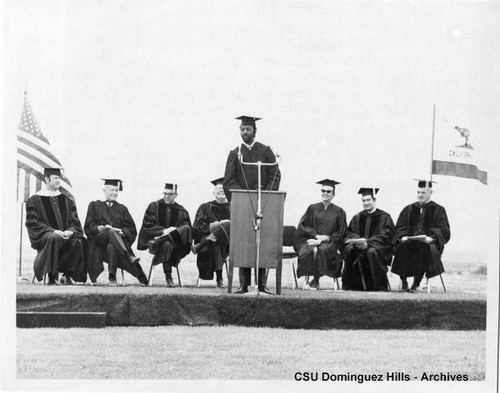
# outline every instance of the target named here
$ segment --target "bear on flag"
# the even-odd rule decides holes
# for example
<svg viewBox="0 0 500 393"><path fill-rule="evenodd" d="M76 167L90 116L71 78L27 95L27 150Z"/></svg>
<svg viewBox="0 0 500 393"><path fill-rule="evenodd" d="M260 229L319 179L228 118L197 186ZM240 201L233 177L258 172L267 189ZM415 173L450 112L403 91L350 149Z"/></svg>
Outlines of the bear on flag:
<svg viewBox="0 0 500 393"><path fill-rule="evenodd" d="M479 169L477 165L480 157L474 148L472 141L475 134L467 128L457 126L453 127L449 126L442 130L440 139L437 144L438 148L435 149L437 158L433 154L432 167L432 174L452 176L473 179L477 180L486 185L487 183L487 172Z"/></svg>

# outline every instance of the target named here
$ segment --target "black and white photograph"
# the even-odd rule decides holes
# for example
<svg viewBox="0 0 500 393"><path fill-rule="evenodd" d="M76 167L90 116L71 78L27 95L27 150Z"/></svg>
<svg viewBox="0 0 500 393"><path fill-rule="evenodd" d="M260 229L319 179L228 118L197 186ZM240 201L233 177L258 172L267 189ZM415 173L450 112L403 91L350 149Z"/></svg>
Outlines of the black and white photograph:
<svg viewBox="0 0 500 393"><path fill-rule="evenodd" d="M215 0L1 0L1 32L2 206L0 277L1 346L0 391L276 392L315 391L499 392L499 292L500 2L493 0L351 0Z"/></svg>

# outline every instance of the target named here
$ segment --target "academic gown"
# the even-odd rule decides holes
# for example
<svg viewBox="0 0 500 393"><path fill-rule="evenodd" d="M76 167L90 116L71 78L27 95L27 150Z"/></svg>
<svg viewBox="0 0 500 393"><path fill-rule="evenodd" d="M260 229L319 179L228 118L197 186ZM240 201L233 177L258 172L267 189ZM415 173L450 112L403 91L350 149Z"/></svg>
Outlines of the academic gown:
<svg viewBox="0 0 500 393"><path fill-rule="evenodd" d="M142 226L139 235L138 244L137 248L145 251L148 247L148 241L152 240L156 237L162 235L163 230L173 226L178 229L170 233L167 238L167 243L171 244L172 248L165 252L164 247L160 247L155 253L154 264L166 263L170 266L177 266L181 259L189 254L192 241L191 221L187 210L181 205L175 202L172 204L167 204L161 199L150 203L144 215Z"/></svg>
<svg viewBox="0 0 500 393"><path fill-rule="evenodd" d="M227 159L225 170L223 187L229 202L231 197L229 189L242 189L257 190L258 184L258 173L257 166L241 164L239 158L239 152L244 162L256 163L258 161L265 163L271 163L275 162L276 158L270 147L256 141L250 150L244 143L230 152ZM278 165L272 166L261 166L261 184L263 190L277 191L279 189L281 174Z"/></svg>
<svg viewBox="0 0 500 393"><path fill-rule="evenodd" d="M351 239L363 238L367 239L368 248L364 250L358 249L355 244L347 244L344 249L344 266L342 277L343 289L348 290L388 290L387 271L392 259L392 240L395 230L393 221L389 214L382 210L378 209L371 213L363 211L355 215L352 219L349 225L346 238ZM363 278L365 286L363 286Z"/></svg>
<svg viewBox="0 0 500 393"><path fill-rule="evenodd" d="M255 163L259 161L263 163L272 163L276 161L276 157L270 147L258 142L254 142L253 146L250 148L243 144L231 151L228 156L226 163L223 186L226 195L229 202L231 201L230 189L257 190L258 186L258 170L256 165L246 165L240 162L239 156L241 155L243 161L249 163ZM261 166L261 184L262 190L266 190L275 191L279 190L281 175L278 165L271 166ZM251 268L239 268L239 277L240 285L245 286L250 285L251 277ZM259 286L265 286L265 269L259 268Z"/></svg>
<svg viewBox="0 0 500 393"><path fill-rule="evenodd" d="M32 248L36 249L38 253L34 262L34 271L36 279L41 281L46 273L56 274L60 272L64 273L77 282L86 282L86 277L84 261L83 238L83 232L74 201L63 194L49 196L34 194L26 203L26 224ZM70 239L66 240L54 233L54 230L71 230L73 234Z"/></svg>
<svg viewBox="0 0 500 393"><path fill-rule="evenodd" d="M98 232L98 226L110 225L116 228L122 229L123 233L122 239L129 254L133 256L134 254L131 247L137 236L137 230L134 222L126 206L115 201L109 208L106 202L97 200L89 203L84 228L88 241L87 268L91 281L94 282L104 269L103 261L110 262L106 260L106 247L108 242L102 232ZM118 258L116 267L128 271L136 277L135 269L131 269L130 262Z"/></svg>
<svg viewBox="0 0 500 393"><path fill-rule="evenodd" d="M229 203L219 203L215 200L201 204L196 213L193 225L193 238L195 243L200 243L213 232L217 240L216 242L210 242L200 248L197 254L197 265L199 272L199 277L204 280L212 280L214 271L218 270L222 270L224 260L229 254L229 225L225 225L223 229L218 228L210 232L210 224L218 221L230 219L230 207Z"/></svg>
<svg viewBox="0 0 500 393"><path fill-rule="evenodd" d="M342 266L342 257L338 252L342 247L346 233L347 228L346 215L343 209L330 202L326 209L321 202L309 206L299 222L295 236L294 247L298 254L298 266L297 273L299 277L304 276L320 276L327 275L333 278L340 277ZM307 239L314 239L316 235L326 235L330 236L329 242L322 242L319 246L311 246L307 245ZM313 251L317 247L318 252L315 263Z"/></svg>
<svg viewBox="0 0 500 393"><path fill-rule="evenodd" d="M406 206L400 214L396 224L396 231L393 240L395 247L394 259L391 271L403 277L422 276L424 272L428 278L439 275L444 272L444 268L441 257L445 245L449 240L451 235L450 228L446 212L444 207L431 200L421 208L418 202ZM405 236L414 236L417 235L426 235L434 239L433 243L428 244L415 240L408 240L401 243L401 238Z"/></svg>

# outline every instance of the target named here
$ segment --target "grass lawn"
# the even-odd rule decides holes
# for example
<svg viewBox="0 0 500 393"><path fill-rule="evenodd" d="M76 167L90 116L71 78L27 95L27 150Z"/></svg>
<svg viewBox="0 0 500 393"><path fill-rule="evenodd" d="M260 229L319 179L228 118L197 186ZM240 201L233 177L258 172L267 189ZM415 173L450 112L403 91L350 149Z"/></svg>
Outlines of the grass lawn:
<svg viewBox="0 0 500 393"><path fill-rule="evenodd" d="M485 352L486 340L484 331L432 331L358 330L291 330L264 328L226 327L163 327L110 327L102 329L17 329L17 378L72 379L241 379L293 380L295 372L302 371L366 374L394 372L403 372L419 378L423 372L437 373L466 374L470 380L483 380L485 376Z"/></svg>

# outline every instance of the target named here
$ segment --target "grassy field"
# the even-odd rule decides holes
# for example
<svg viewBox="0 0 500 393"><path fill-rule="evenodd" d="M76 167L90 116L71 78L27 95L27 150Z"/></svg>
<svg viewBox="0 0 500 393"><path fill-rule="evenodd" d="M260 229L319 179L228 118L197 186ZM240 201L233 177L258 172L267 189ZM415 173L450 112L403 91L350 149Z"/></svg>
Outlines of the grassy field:
<svg viewBox="0 0 500 393"><path fill-rule="evenodd" d="M161 327L86 329L17 329L17 378L72 379L245 379L292 380L296 371L310 371L359 374L401 372L420 378L423 372L459 374L467 374L470 380L483 380L485 376L485 331L458 332L438 331L401 331L385 330L381 331L339 330L329 331L231 327L176 327Z"/></svg>
<svg viewBox="0 0 500 393"><path fill-rule="evenodd" d="M404 372L419 378L423 371L467 374L470 380L483 380L485 376L485 331L307 330L292 330L227 326L221 327L198 327L170 326L166 327L108 327L104 329L17 329L17 377L24 379L214 379L228 380L243 379L292 380L296 371L312 371L336 373L371 373ZM487 295L486 266L480 262L461 259L445 265L446 272L443 276L448 292L463 296ZM183 285L200 294L215 295L225 290L215 289L215 281L202 281L200 289L193 289L198 278L195 256L191 254L179 264ZM141 288L140 291L184 291L188 288L166 289L161 266L153 270L153 288ZM23 259L23 285L18 285L18 291L27 290L32 277L33 254L25 253ZM291 291L293 278L290 261L283 263L282 286L285 291ZM126 288L102 288L111 291L138 291L136 279L125 273ZM332 292L292 291L298 296L322 298L332 296ZM143 269L148 273L152 257L146 252L138 252ZM443 295L439 278L433 278L430 282L434 295ZM399 277L389 272L388 276L393 291L399 288ZM330 290L335 288L333 280L323 277L321 284L323 289ZM87 291L86 287L72 288L59 287L60 292ZM275 286L274 270L270 271L268 285L272 290ZM107 272L99 277L98 284L107 285ZM234 285L238 287L236 270ZM301 277L299 287L305 283ZM338 294L346 297L352 294Z"/></svg>

